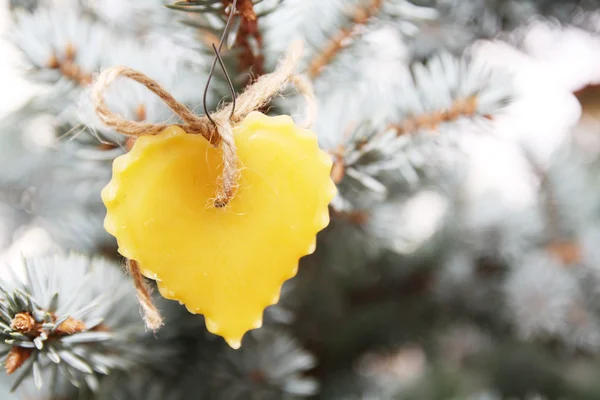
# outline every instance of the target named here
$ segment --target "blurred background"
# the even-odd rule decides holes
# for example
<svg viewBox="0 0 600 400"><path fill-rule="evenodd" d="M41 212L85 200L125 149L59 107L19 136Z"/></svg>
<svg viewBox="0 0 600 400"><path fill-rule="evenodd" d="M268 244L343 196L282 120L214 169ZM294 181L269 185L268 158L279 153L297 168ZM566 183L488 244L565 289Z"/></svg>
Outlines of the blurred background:
<svg viewBox="0 0 600 400"><path fill-rule="evenodd" d="M19 51L3 38L0 42L0 85L6 93L11 95L1 96L0 103L0 118L7 117L21 107L31 96L44 91L44 86L25 78L22 72L27 66L20 57ZM0 258L5 261L18 259L21 254L40 254L39 249L42 253L48 248L51 241L47 234L38 228L26 229L19 232L15 238L11 227L3 221L2 228L0 228L0 242L4 244ZM9 2L2 0L0 4L0 34L5 38L11 27L11 15L9 11Z"/></svg>
<svg viewBox="0 0 600 400"><path fill-rule="evenodd" d="M202 0L167 3L161 0L0 0L0 333L5 372L0 381L1 399L314 399L503 400L600 399L600 46L600 1L578 0L238 0L235 10L229 0ZM301 259L298 275L285 283L279 303L266 309L263 327L247 333L239 351L206 330L202 316L190 314L176 302L153 295L166 320L156 335L145 329L133 284L126 273L114 239L102 228L106 211L99 194L110 179L113 159L129 151L133 142L98 122L90 96L90 85L99 72L114 65L129 65L157 81L183 103L200 114L215 44L233 12L221 57L238 93L263 74L272 72L294 39L304 40L305 52L298 68L314 86L318 115L313 127L321 148L333 158L332 178L339 193L330 205L331 225L318 235L317 252ZM120 79L106 91L108 108L132 121L178 122L163 102L139 84ZM264 108L271 115L287 114L300 122L306 115L304 100L290 88ZM208 92L207 107L211 111L231 98L224 72L217 68Z"/></svg>

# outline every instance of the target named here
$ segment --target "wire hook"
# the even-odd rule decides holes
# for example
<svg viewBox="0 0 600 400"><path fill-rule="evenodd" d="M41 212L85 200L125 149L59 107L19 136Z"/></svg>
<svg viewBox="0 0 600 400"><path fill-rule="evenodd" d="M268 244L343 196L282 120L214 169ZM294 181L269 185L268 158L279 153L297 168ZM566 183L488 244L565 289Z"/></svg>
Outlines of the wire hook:
<svg viewBox="0 0 600 400"><path fill-rule="evenodd" d="M235 113L236 99L236 95L234 87L220 54L224 41L236 11L237 0L233 0L231 4L231 9L227 21L220 39L218 49L213 42L212 47L215 55L204 91L203 98L203 106L206 117L216 126L217 124L212 118L207 108L207 95L217 62L219 63L228 83L232 98L232 110L230 116L231 119Z"/></svg>

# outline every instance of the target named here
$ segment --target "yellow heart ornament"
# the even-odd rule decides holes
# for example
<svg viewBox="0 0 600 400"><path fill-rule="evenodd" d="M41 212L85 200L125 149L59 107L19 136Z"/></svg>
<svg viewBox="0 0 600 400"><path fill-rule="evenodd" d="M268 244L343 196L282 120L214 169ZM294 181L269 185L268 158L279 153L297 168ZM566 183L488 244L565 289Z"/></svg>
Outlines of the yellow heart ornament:
<svg viewBox="0 0 600 400"><path fill-rule="evenodd" d="M316 135L311 131L297 127L289 116L270 117L258 112L252 112L233 128L239 169L238 186L234 196L226 207L217 208L212 203L222 171L223 158L220 149L213 146L202 136L188 134L180 127L170 126L158 134L139 137L130 151L114 160L112 179L101 193L107 209L105 229L116 237L121 255L137 261L144 276L156 280L160 293L166 298L180 301L191 313L204 314L208 331L223 337L232 348L239 348L243 336L247 331L261 326L264 309L278 301L282 283L296 274L299 259L313 252L316 244L316 234L329 224L328 205L337 192L330 175L333 160L318 147Z"/></svg>

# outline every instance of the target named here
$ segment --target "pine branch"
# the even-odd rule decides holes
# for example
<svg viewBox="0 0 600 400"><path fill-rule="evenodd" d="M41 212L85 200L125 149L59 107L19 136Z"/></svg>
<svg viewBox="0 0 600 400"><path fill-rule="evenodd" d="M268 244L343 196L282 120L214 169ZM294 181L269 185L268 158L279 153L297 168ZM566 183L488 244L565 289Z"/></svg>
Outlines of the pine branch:
<svg viewBox="0 0 600 400"><path fill-rule="evenodd" d="M237 9L241 17L241 22L236 37L235 46L239 51L237 55L238 63L238 69L241 71L248 71L252 69L253 74L249 83L250 83L265 73L264 66L264 57L262 53L263 40L262 35L259 29L258 20L252 0L238 0ZM225 5L232 4L232 0L222 0Z"/></svg>
<svg viewBox="0 0 600 400"><path fill-rule="evenodd" d="M189 383L196 384L199 380L207 383L209 390L205 392L206 398L231 398L300 399L315 395L318 390L318 383L306 373L315 367L317 360L312 354L305 350L297 340L285 331L268 327L252 332L245 337L243 346L239 351L233 352L225 350L213 356L208 367L205 360L200 360L198 367L192 369L189 378Z"/></svg>
<svg viewBox="0 0 600 400"><path fill-rule="evenodd" d="M307 73L311 79L318 77L326 66L330 64L337 54L351 42L351 38L372 18L380 12L384 4L384 0L369 0L369 3L361 7L357 7L352 18L352 25L344 28L334 35L331 39L314 58L310 62L307 71Z"/></svg>
<svg viewBox="0 0 600 400"><path fill-rule="evenodd" d="M130 369L143 365L150 360L159 361L165 353L158 346L151 353L139 348L146 335L139 313L132 286L115 265L100 258L89 258L73 254L68 256L45 257L26 259L23 266L12 265L7 271L11 279L0 282L0 335L6 356L4 363L7 374L19 372L12 388L16 388L31 375L38 389L44 385L42 371L58 367L75 386L88 386L92 389L98 386L98 376L108 374L111 370ZM19 268L24 268L25 276L23 280L17 278Z"/></svg>
<svg viewBox="0 0 600 400"><path fill-rule="evenodd" d="M567 266L581 263L582 257L582 251L580 246L575 240L565 237L566 230L563 228L563 224L559 207L555 197L552 185L547 176L542 176L540 182L540 190L544 198L543 208L546 218L547 227L550 234L549 242L546 245L546 250L562 261L563 265Z"/></svg>
<svg viewBox="0 0 600 400"><path fill-rule="evenodd" d="M513 321L520 336L530 340L534 338L544 341L557 341L570 347L596 353L600 347L600 322L597 317L596 292L586 293L585 280L580 278L587 276L594 281L597 280L579 268L577 272L565 267L562 257L556 257L545 249L537 249L531 251L519 260L519 264L513 267L504 285L505 303L512 315Z"/></svg>
<svg viewBox="0 0 600 400"><path fill-rule="evenodd" d="M63 83L69 83L69 89L63 92L64 110L58 113L67 130L82 123L95 132L100 132L106 142L120 143L115 134L98 124L89 96L81 96L89 86L93 75L103 68L116 65L126 65L142 71L157 80L182 102L195 107L202 99L202 92L196 89L204 82L205 76L202 72L209 66L210 57L197 52L198 43L190 39L160 35L140 38L131 32L116 32L112 28L78 14L69 8L57 7L51 9L40 7L35 12L16 15L16 25L10 35L13 42L28 60L32 68L32 76L53 85L52 89L62 89ZM151 121L165 121L173 115L165 104L152 93L129 82L125 82L107 94L107 101L112 110L126 117Z"/></svg>
<svg viewBox="0 0 600 400"><path fill-rule="evenodd" d="M431 134L439 133L438 129L440 125L455 122L461 118L472 118L476 116L477 112L477 96L470 96L466 98L459 98L453 101L451 105L447 108L435 110L431 112L419 115L409 116L400 122L391 124L384 130L379 133L384 134L390 132L394 132L396 136L415 134L416 132L425 131ZM344 177L346 168L347 167L344 163L344 157L350 151L360 151L370 142L365 138L351 142L351 148L347 148L340 146L330 153L334 160L331 176L335 183L341 182ZM488 119L493 118L489 115L483 115L482 117ZM378 135L374 135L370 140L376 140Z"/></svg>
<svg viewBox="0 0 600 400"><path fill-rule="evenodd" d="M278 0L272 8L266 10L263 6L259 11L259 5L263 0L238 0L236 5L237 17L236 15L225 39L227 46L233 48L237 60L236 68L246 76L248 71L252 71L251 81L265 73L263 46L263 39L259 24L261 17L270 13L282 0ZM187 12L189 17L184 23L201 31L201 41L209 46L216 42L220 36L231 11L232 0L208 0L202 1L182 0L166 6L172 9ZM220 22L215 24L215 18L207 18L214 17ZM212 48L208 53L212 56Z"/></svg>
<svg viewBox="0 0 600 400"><path fill-rule="evenodd" d="M448 108L436 110L429 113L409 117L399 123L392 124L389 128L396 132L397 136L413 133L419 131L428 131L432 133L436 132L441 124L455 122L460 118L471 118L475 116L477 111L477 96L474 95L469 97L455 99ZM483 115L484 118L491 119L491 116Z"/></svg>
<svg viewBox="0 0 600 400"><path fill-rule="evenodd" d="M549 173L538 163L530 152L525 149L523 151L528 162L533 171L538 177L540 185L540 193L543 198L542 208L544 213L548 236L545 246L546 251L559 259L563 265L567 266L579 264L582 260L582 252L581 245L573 237L567 236L568 229L563 221L560 208Z"/></svg>
<svg viewBox="0 0 600 400"><path fill-rule="evenodd" d="M47 64L48 68L60 71L63 76L68 79L83 87L90 85L92 81L92 74L84 69L75 62L76 53L77 51L71 43L67 42L63 51L64 55L64 59L59 59L57 53L53 53Z"/></svg>
<svg viewBox="0 0 600 400"><path fill-rule="evenodd" d="M93 72L101 63L100 58L103 54L93 53L85 47L95 44L100 44L103 37L107 34L106 30L84 17L83 18L71 10L51 11L45 8L40 8L32 13L17 13L15 30L10 32L10 38L29 60L36 72L35 77L54 83L61 78L74 82L79 86L86 87L91 81Z"/></svg>
<svg viewBox="0 0 600 400"><path fill-rule="evenodd" d="M364 121L346 135L342 143L330 152L334 161L331 178L340 185L340 196L346 194L346 180L353 186L357 184L381 196L387 196L388 180L401 178L411 185L416 184L422 174L427 175L428 169L435 170L436 160L430 158L436 156L435 152L448 150L456 138L453 128L461 121L471 121L474 127L480 121L486 127L495 113L504 108L511 98L510 78L501 72L490 70L479 62L466 58L458 59L446 54L430 60L427 65L418 63L413 65L413 76L399 90L403 98L396 107L389 107L396 110L385 123ZM429 151L429 155L414 158L408 155L420 151ZM348 200L353 203L356 191L354 188Z"/></svg>

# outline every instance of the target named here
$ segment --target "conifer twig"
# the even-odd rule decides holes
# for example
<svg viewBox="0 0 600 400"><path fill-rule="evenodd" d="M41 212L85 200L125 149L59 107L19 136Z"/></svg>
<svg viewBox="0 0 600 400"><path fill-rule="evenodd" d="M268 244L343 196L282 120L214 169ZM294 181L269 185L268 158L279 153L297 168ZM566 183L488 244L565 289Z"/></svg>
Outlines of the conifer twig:
<svg viewBox="0 0 600 400"><path fill-rule="evenodd" d="M92 74L85 71L77 64L75 63L76 49L71 43L67 43L65 50L65 59L60 61L56 54L52 55L47 64L48 68L59 70L65 77L77 83L82 86L88 86L92 81Z"/></svg>
<svg viewBox="0 0 600 400"><path fill-rule="evenodd" d="M252 69L252 75L251 82L265 73L264 66L264 57L261 53L260 49L262 49L263 41L262 35L259 29L257 17L252 0L238 0L236 7L241 17L241 23L236 38L235 46L239 49L238 58L238 65L241 71L246 71ZM231 0L222 0L225 7L231 4Z"/></svg>
<svg viewBox="0 0 600 400"><path fill-rule="evenodd" d="M525 157L533 171L537 176L540 182L540 191L544 196L544 200L542 205L544 214L546 218L546 226L549 232L550 236L545 247L547 251L559 259L566 266L576 264L580 262L582 257L580 244L576 241L565 236L558 203L550 180L547 171L540 165L535 160L532 154L528 151L524 149Z"/></svg>
<svg viewBox="0 0 600 400"><path fill-rule="evenodd" d="M477 96L469 96L471 97L457 99L448 108L437 110L424 114L411 116L398 123L390 124L385 132L392 130L399 136L411 134L419 130L427 129L434 132L441 124L455 121L462 117L472 117L476 115L478 104L478 100ZM344 176L347 165L344 158L348 148L344 146L340 146L329 153L334 161L331 176L335 183L341 182ZM367 144L367 140L363 140L351 143L353 150L362 148ZM484 118L492 119L491 116L485 114ZM379 135L377 133L371 140Z"/></svg>
<svg viewBox="0 0 600 400"><path fill-rule="evenodd" d="M334 58L348 43L350 38L356 34L357 28L363 25L370 19L379 13L383 5L384 0L369 0L369 4L363 7L358 7L354 13L351 26L344 28L337 32L321 51L313 58L308 67L307 73L312 80L320 75L325 67L331 63Z"/></svg>
<svg viewBox="0 0 600 400"><path fill-rule="evenodd" d="M14 315L9 327L15 332L32 340L40 336L44 336L45 340L55 340L61 336L69 336L87 330L86 324L82 321L71 317L67 317L58 325L53 330L45 328L45 324L49 321L39 322L35 320L30 312L21 312ZM33 348L25 348L17 345L13 345L10 350L4 364L6 372L10 375L23 365L23 363L29 359L33 352ZM50 314L50 322L56 322L58 319L56 315Z"/></svg>
<svg viewBox="0 0 600 400"><path fill-rule="evenodd" d="M128 370L135 366L151 365L158 361L165 362L165 351L143 353L143 343L147 335L135 314L138 306L134 299L134 291L114 262L98 257L91 258L73 253L67 255L61 255L27 258L14 266L9 264L4 278L0 280L0 333L5 371L9 374L18 372L10 391L15 389L30 376L38 389L49 395L55 394L55 375L45 384L47 366L66 375L73 385L93 391L98 387L98 374L106 375L116 370ZM160 345L154 340L153 346Z"/></svg>
<svg viewBox="0 0 600 400"><path fill-rule="evenodd" d="M471 96L467 98L455 100L449 108L441 110L437 110L427 114L412 116L399 123L390 125L390 128L394 129L398 136L411 133L423 129L435 130L440 124L454 121L461 117L470 117L474 116L477 110L478 100L476 96Z"/></svg>

